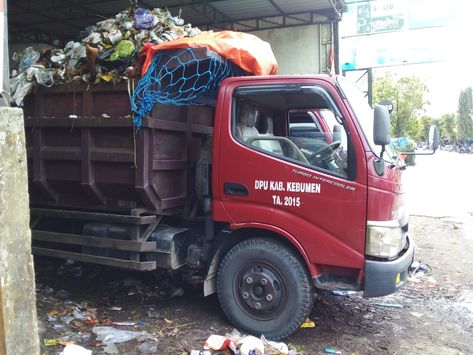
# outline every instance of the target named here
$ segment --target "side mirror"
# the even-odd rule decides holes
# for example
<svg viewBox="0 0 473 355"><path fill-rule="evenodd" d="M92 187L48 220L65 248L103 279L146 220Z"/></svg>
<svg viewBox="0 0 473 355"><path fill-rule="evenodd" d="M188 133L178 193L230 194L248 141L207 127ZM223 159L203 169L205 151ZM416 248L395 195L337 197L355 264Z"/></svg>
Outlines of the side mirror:
<svg viewBox="0 0 473 355"><path fill-rule="evenodd" d="M390 102L392 101L386 100L381 100L379 104L383 106L387 107L389 114L391 114L392 113L394 108L392 103Z"/></svg>
<svg viewBox="0 0 473 355"><path fill-rule="evenodd" d="M401 154L406 155L433 155L439 147L440 143L439 132L436 126L432 125L429 129L428 142L429 148L433 151L424 153L420 152L404 152Z"/></svg>
<svg viewBox="0 0 473 355"><path fill-rule="evenodd" d="M334 125L333 129L333 133L332 135L334 143L336 141L341 141L341 127L338 125Z"/></svg>
<svg viewBox="0 0 473 355"><path fill-rule="evenodd" d="M440 141L439 134L439 132L436 126L435 125L431 125L429 131L429 139L428 139L430 150L431 148L434 152L438 149Z"/></svg>
<svg viewBox="0 0 473 355"><path fill-rule="evenodd" d="M387 107L381 105L377 105L374 110L374 117L373 134L374 144L384 146L390 144L391 140L391 126L389 114Z"/></svg>

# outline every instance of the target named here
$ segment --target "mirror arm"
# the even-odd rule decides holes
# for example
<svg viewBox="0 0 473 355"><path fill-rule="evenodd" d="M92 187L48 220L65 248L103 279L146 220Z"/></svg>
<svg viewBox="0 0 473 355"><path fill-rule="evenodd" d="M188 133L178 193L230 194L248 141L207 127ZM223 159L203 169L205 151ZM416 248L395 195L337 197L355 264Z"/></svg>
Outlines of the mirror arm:
<svg viewBox="0 0 473 355"><path fill-rule="evenodd" d="M380 155L380 159L383 159L383 157L385 150L385 145L382 145Z"/></svg>
<svg viewBox="0 0 473 355"><path fill-rule="evenodd" d="M435 154L436 150L431 151L433 152L400 152L399 154L412 156L419 155L431 155Z"/></svg>
<svg viewBox="0 0 473 355"><path fill-rule="evenodd" d="M373 162L375 170L378 175L379 176L383 176L385 171L385 166L383 157L385 150L385 145L382 145L382 146L379 159L378 159Z"/></svg>

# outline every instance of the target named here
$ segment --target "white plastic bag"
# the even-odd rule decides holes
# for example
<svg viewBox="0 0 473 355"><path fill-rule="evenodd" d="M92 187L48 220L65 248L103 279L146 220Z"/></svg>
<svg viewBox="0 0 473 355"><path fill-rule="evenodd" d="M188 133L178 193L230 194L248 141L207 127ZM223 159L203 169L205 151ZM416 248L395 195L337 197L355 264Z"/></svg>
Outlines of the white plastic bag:
<svg viewBox="0 0 473 355"><path fill-rule="evenodd" d="M106 326L95 326L92 330L96 335L98 340L105 344L110 343L120 343L135 339L139 341L143 341L148 339L152 339L157 340L148 333L143 331L137 331L121 330Z"/></svg>
<svg viewBox="0 0 473 355"><path fill-rule="evenodd" d="M62 352L61 351L60 355L92 355L92 351L84 348L78 345L74 344L70 344L66 345Z"/></svg>
<svg viewBox="0 0 473 355"><path fill-rule="evenodd" d="M31 90L34 84L34 81L27 81L25 73L22 73L16 77L10 79L11 102L15 103L16 106L21 107L23 106L23 101L25 97Z"/></svg>

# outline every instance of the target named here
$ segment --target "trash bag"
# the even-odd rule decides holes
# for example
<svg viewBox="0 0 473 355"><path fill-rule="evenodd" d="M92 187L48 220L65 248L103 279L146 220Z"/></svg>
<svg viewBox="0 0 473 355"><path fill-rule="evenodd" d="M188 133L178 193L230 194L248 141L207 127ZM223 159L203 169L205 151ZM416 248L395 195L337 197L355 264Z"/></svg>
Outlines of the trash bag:
<svg viewBox="0 0 473 355"><path fill-rule="evenodd" d="M253 336L247 336L243 338L242 338L239 343L240 354L243 355L248 355L252 354L259 355L263 355L264 353L264 344L261 339L257 338Z"/></svg>
<svg viewBox="0 0 473 355"><path fill-rule="evenodd" d="M123 36L122 32L118 29L115 29L107 33L108 38L113 45L114 45L118 43L122 40Z"/></svg>
<svg viewBox="0 0 473 355"><path fill-rule="evenodd" d="M62 352L61 351L60 355L92 355L92 351L84 348L81 346L74 344L70 344L66 345Z"/></svg>
<svg viewBox="0 0 473 355"><path fill-rule="evenodd" d="M119 352L115 344L113 343L108 343L104 346L103 351L107 354L118 354Z"/></svg>
<svg viewBox="0 0 473 355"><path fill-rule="evenodd" d="M157 17L148 10L143 8L139 8L135 11L134 16L134 27L137 29L149 29L153 27L158 21Z"/></svg>
<svg viewBox="0 0 473 355"><path fill-rule="evenodd" d="M15 77L10 79L10 83L11 101L13 103L18 107L23 107L23 101L26 95L30 92L33 87L34 83L32 80L28 81L26 78L26 73L23 72L19 75Z"/></svg>
<svg viewBox="0 0 473 355"><path fill-rule="evenodd" d="M24 79L25 74L23 73L18 74L15 70L14 72L15 72L10 79L10 83L9 81L10 87L10 91L12 94L13 95L21 81Z"/></svg>
<svg viewBox="0 0 473 355"><path fill-rule="evenodd" d="M97 23L96 26L100 29L104 31L112 31L115 27L116 20L114 19L107 19Z"/></svg>
<svg viewBox="0 0 473 355"><path fill-rule="evenodd" d="M75 42L71 41L67 43L65 49L64 47L64 51L67 57L72 58L78 59L80 58L84 58L86 55L85 45L79 42Z"/></svg>
<svg viewBox="0 0 473 355"><path fill-rule="evenodd" d="M176 32L169 31L165 31L161 36L160 39L166 42L168 41L172 41L180 37L179 36Z"/></svg>
<svg viewBox="0 0 473 355"><path fill-rule="evenodd" d="M96 32L92 32L86 37L82 39L82 41L83 43L96 44L100 43L102 41L102 37L100 33Z"/></svg>
<svg viewBox="0 0 473 355"><path fill-rule="evenodd" d="M26 70L28 68L37 63L40 57L40 53L35 51L32 47L28 47L24 50L24 54L19 64L19 70L22 71Z"/></svg>
<svg viewBox="0 0 473 355"><path fill-rule="evenodd" d="M138 341L144 341L150 339L158 341L147 332L143 331L136 331L122 330L116 329L112 327L106 326L96 326L91 330L97 335L97 340L102 342L103 344L114 343L120 343L135 339Z"/></svg>
<svg viewBox="0 0 473 355"><path fill-rule="evenodd" d="M82 59L85 61L86 55L86 47L82 43L70 41L66 45L64 49L65 54L67 59L66 68L66 72L73 72L75 68L77 68Z"/></svg>
<svg viewBox="0 0 473 355"><path fill-rule="evenodd" d="M184 25L184 20L182 18L175 16L173 17L170 18L170 19L173 23L173 24L177 26L181 26Z"/></svg>
<svg viewBox="0 0 473 355"><path fill-rule="evenodd" d="M53 86L54 82L53 76L52 72L47 70L44 66L39 65L35 65L27 69L26 74L28 78L29 75L34 76L34 77L37 83L44 86L49 87Z"/></svg>
<svg viewBox="0 0 473 355"><path fill-rule="evenodd" d="M121 58L116 55L118 58L111 60L112 56L116 51L117 47L106 50L99 53L97 60L97 62L102 70L106 72L109 72L113 70L118 70L118 72L122 72L128 67L132 65L135 60L137 56L138 52L135 50L130 56Z"/></svg>
<svg viewBox="0 0 473 355"><path fill-rule="evenodd" d="M118 59L123 59L132 56L135 50L135 46L132 41L126 40L121 40L114 49L112 53L108 59L110 61L115 61Z"/></svg>
<svg viewBox="0 0 473 355"><path fill-rule="evenodd" d="M158 343L157 339L149 339L147 340L138 346L138 350L142 353L148 353L155 354L157 350L158 344Z"/></svg>
<svg viewBox="0 0 473 355"><path fill-rule="evenodd" d="M50 59L52 63L52 66L58 66L63 65L66 59L66 55L63 52L62 50L57 50L53 51L51 56Z"/></svg>

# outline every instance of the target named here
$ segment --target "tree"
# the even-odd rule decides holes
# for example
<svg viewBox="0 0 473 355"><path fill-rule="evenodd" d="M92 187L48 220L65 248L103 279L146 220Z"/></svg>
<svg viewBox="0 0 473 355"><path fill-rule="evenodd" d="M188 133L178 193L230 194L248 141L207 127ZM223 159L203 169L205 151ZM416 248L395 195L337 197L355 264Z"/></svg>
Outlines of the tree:
<svg viewBox="0 0 473 355"><path fill-rule="evenodd" d="M391 124L393 135L399 137L409 135L413 138L418 134L418 122L416 122L417 117L422 111L424 106L427 102L424 95L428 92L426 85L422 82L420 78L413 76L397 78L389 72L382 77L374 80L373 87L373 103L378 103L382 100L388 100L392 102L394 110L391 116Z"/></svg>
<svg viewBox="0 0 473 355"><path fill-rule="evenodd" d="M408 137L416 141L418 141L423 140L423 136L424 136L423 132L425 121L425 119L432 119L428 116L424 116L420 118L415 118L411 120L408 124L406 131Z"/></svg>
<svg viewBox="0 0 473 355"><path fill-rule="evenodd" d="M473 113L473 94L472 89L473 88L469 87L462 91L459 96L459 102L457 120L457 135L459 140L461 140L473 137L473 121L472 117Z"/></svg>
<svg viewBox="0 0 473 355"><path fill-rule="evenodd" d="M419 119L419 129L417 137L417 140L427 141L429 133L430 127L434 122L433 118L429 116L425 115Z"/></svg>
<svg viewBox="0 0 473 355"><path fill-rule="evenodd" d="M441 138L443 139L447 139L450 143L456 143L457 139L456 123L456 117L454 113L446 113L441 116L438 122L439 133Z"/></svg>

